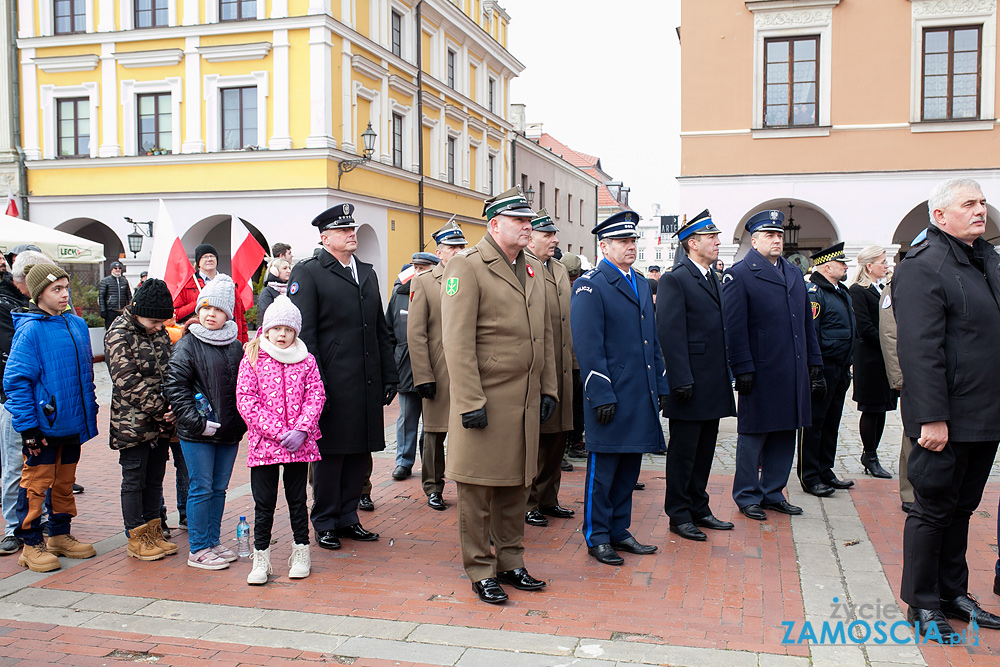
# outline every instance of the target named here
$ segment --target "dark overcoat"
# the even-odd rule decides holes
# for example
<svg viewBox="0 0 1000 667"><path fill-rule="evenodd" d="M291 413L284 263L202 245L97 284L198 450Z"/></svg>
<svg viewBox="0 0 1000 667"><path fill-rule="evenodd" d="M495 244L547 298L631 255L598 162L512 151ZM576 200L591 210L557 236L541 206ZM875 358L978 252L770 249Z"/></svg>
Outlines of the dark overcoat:
<svg viewBox="0 0 1000 667"><path fill-rule="evenodd" d="M398 381L388 329L381 305L380 289L372 265L356 260L358 284L348 268L343 267L337 259L324 249L316 256L298 263L290 276L288 294L303 316L300 337L317 360L326 393L326 403L320 421L322 436L318 442L321 454L352 454L383 450L385 446L383 419L383 386Z"/></svg>
<svg viewBox="0 0 1000 667"><path fill-rule="evenodd" d="M583 381L584 409L587 450L600 453L641 453L662 451L665 447L662 426L659 419L658 396L670 394L658 341L652 296L648 281L635 273L638 297L622 273L605 259L595 268L585 273L574 282L570 313L574 346ZM603 425L597 423L595 407L616 403L616 411L612 422Z"/></svg>
<svg viewBox="0 0 1000 667"><path fill-rule="evenodd" d="M978 238L970 249L932 225L928 228L927 245L912 250L897 269L892 282L892 301L898 327L897 350L903 378L901 413L906 436L914 438L920 437L921 424L940 421L948 422L949 441L964 442L997 441L1000 437L1000 393L995 386L1000 375L1000 357L994 350L1000 319L1000 257L989 243ZM975 252L985 267L985 274L970 261L969 252Z"/></svg>
<svg viewBox="0 0 1000 667"><path fill-rule="evenodd" d="M715 271L710 272L715 285L710 284L701 269L685 256L680 262L662 274L658 284L656 314L657 328L667 376L671 390L693 384L693 396L688 402L679 402L671 395L663 412L664 417L693 421L713 420L736 415L736 408L728 365L727 346L727 334L722 305L723 292Z"/></svg>
<svg viewBox="0 0 1000 667"><path fill-rule="evenodd" d="M857 327L856 343L853 358L853 400L861 404L875 405L886 404L894 401L895 395L888 382L886 366L881 347L880 332L880 294L874 284L864 287L859 284L854 284L849 288Z"/></svg>
<svg viewBox="0 0 1000 667"><path fill-rule="evenodd" d="M408 313L412 280L406 284L396 283L386 311L386 320L390 338L390 342L394 351L394 360L398 375L399 383L397 388L399 392L415 392L411 362L407 339Z"/></svg>
<svg viewBox="0 0 1000 667"><path fill-rule="evenodd" d="M724 310L729 340L729 365L734 376L752 371L755 375L753 390L738 400L738 433L762 433L793 430L811 425L811 406L809 366L823 366L812 318L812 311L801 272L784 258L779 258L777 267L752 248L743 259L725 271L723 278Z"/></svg>
<svg viewBox="0 0 1000 667"><path fill-rule="evenodd" d="M822 274L817 271L813 273L807 287L813 319L822 356L825 363L834 363L848 366L852 360L857 327L856 326L851 297L846 287L841 282L839 290Z"/></svg>

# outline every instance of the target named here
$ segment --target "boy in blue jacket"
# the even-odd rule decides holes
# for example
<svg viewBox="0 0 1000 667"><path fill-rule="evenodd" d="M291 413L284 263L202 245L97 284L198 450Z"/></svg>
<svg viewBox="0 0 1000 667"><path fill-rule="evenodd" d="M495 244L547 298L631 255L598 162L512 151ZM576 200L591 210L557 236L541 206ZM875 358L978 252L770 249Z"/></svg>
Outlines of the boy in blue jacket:
<svg viewBox="0 0 1000 667"><path fill-rule="evenodd" d="M97 407L89 332L83 319L67 311L69 297L68 274L55 264L37 264L26 272L26 281L32 302L26 312L13 312L15 332L3 379L4 390L8 398L5 406L13 416L13 428L21 434L25 463L22 471L16 510L18 524L13 534L25 543L18 564L34 571L43 572L59 569L58 554L70 558L89 558L97 555L93 545L79 542L70 533L71 521L77 512L72 489L82 444L97 435ZM51 512L48 523L48 540L44 542L40 522L46 492L51 496Z"/></svg>

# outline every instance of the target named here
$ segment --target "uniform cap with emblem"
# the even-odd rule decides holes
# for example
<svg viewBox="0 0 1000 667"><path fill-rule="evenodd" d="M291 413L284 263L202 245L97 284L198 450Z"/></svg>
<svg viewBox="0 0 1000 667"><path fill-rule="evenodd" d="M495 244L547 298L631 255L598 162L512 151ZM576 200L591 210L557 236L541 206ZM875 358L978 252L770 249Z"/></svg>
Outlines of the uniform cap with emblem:
<svg viewBox="0 0 1000 667"><path fill-rule="evenodd" d="M846 263L848 259L844 252L844 242L840 242L811 255L814 267L832 261L837 261Z"/></svg>
<svg viewBox="0 0 1000 667"><path fill-rule="evenodd" d="M532 230L542 232L557 232L560 230L554 224L551 217L544 208L539 210L533 219L531 220Z"/></svg>
<svg viewBox="0 0 1000 667"><path fill-rule="evenodd" d="M650 272L657 271L657 272L661 272L661 267L658 265L650 265L647 270Z"/></svg>
<svg viewBox="0 0 1000 667"><path fill-rule="evenodd" d="M318 228L320 232L332 229L340 229L355 228L361 225L352 217L355 210L354 205L347 203L335 205L316 216L310 223Z"/></svg>
<svg viewBox="0 0 1000 667"><path fill-rule="evenodd" d="M597 235L598 240L602 240L607 238L612 239L639 238L636 226L639 220L638 214L633 211L622 211L611 216L592 229L591 233Z"/></svg>
<svg viewBox="0 0 1000 667"><path fill-rule="evenodd" d="M417 252L412 254L411 259L411 263L415 265L437 265L441 260L434 254L427 252Z"/></svg>
<svg viewBox="0 0 1000 667"><path fill-rule="evenodd" d="M783 231L784 214L780 211L774 210L766 210L756 214L746 221L745 226L746 231L752 234L759 231Z"/></svg>
<svg viewBox="0 0 1000 667"><path fill-rule="evenodd" d="M468 243L459 225L451 220L442 227L431 234L437 245L467 245Z"/></svg>
<svg viewBox="0 0 1000 667"><path fill-rule="evenodd" d="M702 235L715 234L722 233L714 224L708 209L707 208L678 229L675 235L680 242L695 234Z"/></svg>
<svg viewBox="0 0 1000 667"><path fill-rule="evenodd" d="M516 186L500 194L484 201L483 218L490 220L499 214L513 217L523 217L534 218L536 214L529 206L520 187Z"/></svg>

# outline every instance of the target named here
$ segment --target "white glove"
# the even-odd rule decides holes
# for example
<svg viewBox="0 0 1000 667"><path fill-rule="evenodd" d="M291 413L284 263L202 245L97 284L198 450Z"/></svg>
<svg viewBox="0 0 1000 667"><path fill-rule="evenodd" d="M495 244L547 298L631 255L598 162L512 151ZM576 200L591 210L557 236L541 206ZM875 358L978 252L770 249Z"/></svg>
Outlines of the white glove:
<svg viewBox="0 0 1000 667"><path fill-rule="evenodd" d="M214 436L221 424L217 422L211 421L210 420L206 422L206 426L202 434L203 436L207 436L209 437Z"/></svg>

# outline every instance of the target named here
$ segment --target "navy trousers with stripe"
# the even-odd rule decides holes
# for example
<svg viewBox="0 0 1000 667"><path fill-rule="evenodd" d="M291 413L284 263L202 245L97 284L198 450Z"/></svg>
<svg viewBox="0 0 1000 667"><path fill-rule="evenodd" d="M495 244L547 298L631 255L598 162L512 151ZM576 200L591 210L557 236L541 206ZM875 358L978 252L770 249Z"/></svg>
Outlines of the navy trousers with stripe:
<svg viewBox="0 0 1000 667"><path fill-rule="evenodd" d="M613 542L621 542L630 537L632 495L639 476L642 458L642 453L603 453L589 452L585 492L584 521L584 536L588 547Z"/></svg>

